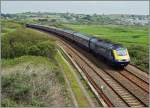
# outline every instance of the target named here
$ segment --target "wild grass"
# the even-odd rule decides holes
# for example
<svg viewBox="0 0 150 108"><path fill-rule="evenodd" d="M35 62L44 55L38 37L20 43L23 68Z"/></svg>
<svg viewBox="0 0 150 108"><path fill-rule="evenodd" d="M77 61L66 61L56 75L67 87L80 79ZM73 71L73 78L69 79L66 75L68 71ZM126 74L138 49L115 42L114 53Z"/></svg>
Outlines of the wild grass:
<svg viewBox="0 0 150 108"><path fill-rule="evenodd" d="M2 61L1 60L2 66L2 82L1 80L2 88L2 107L47 107L52 106L59 107L72 106L72 103L68 95L68 91L66 90L64 78L61 71L57 61L56 61L54 57L56 53L55 42L56 41L50 38L49 38L47 34L38 31L25 28L24 26L12 21L4 21L0 23L2 23L3 31L2 29L3 34L1 38L1 43L2 43L1 47Z"/></svg>
<svg viewBox="0 0 150 108"><path fill-rule="evenodd" d="M83 92L78 84L78 83L73 73L74 71L71 66L67 63L66 62L64 59L64 57L60 54L62 53L58 53L56 57L56 60L59 61L60 65L61 65L61 67L63 70L66 76L70 83L71 88L73 91L75 95L77 102L80 107L88 107L89 105L87 100L84 94L83 93Z"/></svg>
<svg viewBox="0 0 150 108"><path fill-rule="evenodd" d="M56 61L49 59L45 57L37 56L23 56L21 57L13 59L15 60L10 59L6 60L3 60L2 65L2 78L1 82L2 86L2 106L5 107L19 107L23 106L26 107L31 106L42 107L47 106L45 107L54 106L66 106L70 104L70 100L68 98L66 89L64 88L64 84L65 82L61 71ZM12 61L16 61L13 64L12 66Z"/></svg>
<svg viewBox="0 0 150 108"><path fill-rule="evenodd" d="M3 36L2 37L2 51L2 58L10 58L19 57L25 55L32 55L43 56L52 57L54 55L55 51L54 40L47 37L49 36L45 34L34 30L32 30L25 28L19 28L13 32L11 32Z"/></svg>
<svg viewBox="0 0 150 108"><path fill-rule="evenodd" d="M23 25L21 25L17 23L15 22L17 21L9 20L1 20L2 29L3 28L7 28L14 29L19 28Z"/></svg>

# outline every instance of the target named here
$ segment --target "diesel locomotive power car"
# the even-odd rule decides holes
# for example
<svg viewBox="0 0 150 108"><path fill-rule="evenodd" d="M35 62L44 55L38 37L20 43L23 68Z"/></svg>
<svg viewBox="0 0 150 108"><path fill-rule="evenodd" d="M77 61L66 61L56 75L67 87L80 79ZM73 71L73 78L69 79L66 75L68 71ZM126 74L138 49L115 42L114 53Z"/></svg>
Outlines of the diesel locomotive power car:
<svg viewBox="0 0 150 108"><path fill-rule="evenodd" d="M106 60L111 64L114 66L123 67L128 65L130 61L130 59L127 48L123 47L123 46L118 44L114 44L110 42L103 40L98 39L94 37L79 33L80 32L76 32L69 30L65 30L52 27L43 26L43 25L30 24L26 24L27 27L33 28L49 32L63 37L70 40L90 51L97 55L102 57Z"/></svg>

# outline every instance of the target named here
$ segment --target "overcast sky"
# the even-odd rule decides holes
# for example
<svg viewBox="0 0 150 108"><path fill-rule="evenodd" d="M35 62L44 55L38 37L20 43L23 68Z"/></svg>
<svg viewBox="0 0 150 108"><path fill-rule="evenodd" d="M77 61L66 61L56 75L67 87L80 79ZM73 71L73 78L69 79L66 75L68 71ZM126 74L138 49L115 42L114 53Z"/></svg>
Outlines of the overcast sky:
<svg viewBox="0 0 150 108"><path fill-rule="evenodd" d="M53 12L62 13L67 12L76 13L93 14L95 13L100 14L131 14L148 15L149 13L149 2L147 1L1 1L1 12L4 13L14 13L29 12L39 12L37 11L44 12Z"/></svg>

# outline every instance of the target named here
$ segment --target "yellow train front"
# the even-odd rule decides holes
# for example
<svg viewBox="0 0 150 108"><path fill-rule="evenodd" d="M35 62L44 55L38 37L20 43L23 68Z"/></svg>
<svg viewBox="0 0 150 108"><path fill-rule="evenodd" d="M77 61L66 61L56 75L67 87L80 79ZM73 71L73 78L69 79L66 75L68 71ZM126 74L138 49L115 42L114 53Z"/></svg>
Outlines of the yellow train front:
<svg viewBox="0 0 150 108"><path fill-rule="evenodd" d="M127 48L119 47L120 48L116 48L112 50L113 52L113 58L112 63L117 66L122 67L126 66L130 63L130 59L129 54Z"/></svg>

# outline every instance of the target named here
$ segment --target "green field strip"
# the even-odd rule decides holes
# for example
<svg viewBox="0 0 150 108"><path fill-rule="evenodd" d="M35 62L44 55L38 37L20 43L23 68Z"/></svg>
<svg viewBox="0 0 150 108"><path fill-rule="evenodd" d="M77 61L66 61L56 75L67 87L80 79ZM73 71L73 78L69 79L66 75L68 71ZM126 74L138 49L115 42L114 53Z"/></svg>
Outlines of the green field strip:
<svg viewBox="0 0 150 108"><path fill-rule="evenodd" d="M82 90L78 84L78 83L73 73L74 71L67 61L65 59L61 53L59 53L56 55L56 59L60 64L67 78L70 82L70 87L71 85L72 91L73 91L76 98L77 102L80 108L81 107L88 107L89 105L89 104Z"/></svg>

